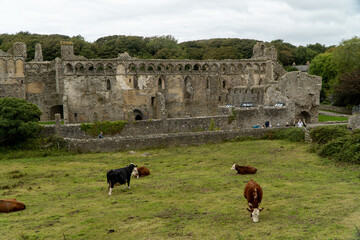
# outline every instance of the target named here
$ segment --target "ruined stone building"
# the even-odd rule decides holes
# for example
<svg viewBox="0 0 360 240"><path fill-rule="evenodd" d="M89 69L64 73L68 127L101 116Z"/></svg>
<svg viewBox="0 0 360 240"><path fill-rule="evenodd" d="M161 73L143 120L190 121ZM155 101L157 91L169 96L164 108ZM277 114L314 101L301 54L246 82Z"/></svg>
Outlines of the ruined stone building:
<svg viewBox="0 0 360 240"><path fill-rule="evenodd" d="M69 42L61 42L61 57L51 61L43 61L40 43L36 47L35 60L26 63L26 44L16 42L8 52L0 51L0 97L10 96L25 99L37 105L42 112L41 120L53 120L56 113L60 113L65 122L72 123L127 119L132 118L136 120L176 118L208 116L212 116L226 113L227 109L234 107L250 110L255 107L277 107L285 109L287 113L283 120L290 121L300 117L309 122L316 122L319 103L319 96L321 88L321 78L301 72L293 72L287 73L280 64L276 62L277 54L274 47L266 47L265 43L257 43L254 47L252 59L230 60L166 60L156 59L146 60L134 58L125 53L120 54L114 59L87 59L83 57L74 55L73 44Z"/></svg>

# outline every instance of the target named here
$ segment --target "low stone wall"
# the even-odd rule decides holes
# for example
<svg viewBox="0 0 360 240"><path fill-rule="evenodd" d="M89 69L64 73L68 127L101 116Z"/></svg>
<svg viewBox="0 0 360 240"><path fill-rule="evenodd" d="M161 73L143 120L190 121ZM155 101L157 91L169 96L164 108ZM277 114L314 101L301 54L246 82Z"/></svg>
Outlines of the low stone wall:
<svg viewBox="0 0 360 240"><path fill-rule="evenodd" d="M228 130L235 129L237 125L229 123L229 117L226 115L222 115L220 116L208 116L204 117L182 118L172 118L161 120L146 120L133 122L128 124L122 131L120 135L123 136L135 136L157 134L164 134L186 132L199 132L208 131L212 121L214 122L214 127L218 129L224 130Z"/></svg>
<svg viewBox="0 0 360 240"><path fill-rule="evenodd" d="M350 116L348 124L350 128L354 130L356 129L360 129L360 115L355 115L351 117Z"/></svg>
<svg viewBox="0 0 360 240"><path fill-rule="evenodd" d="M261 107L251 109L239 108L235 109L235 113L231 112L231 109L223 109L223 115L187 118L173 118L161 120L160 119L129 122L124 128L116 137L156 135L157 134L189 133L198 132L202 132L212 130L221 130L226 131L242 129L250 129L257 123L264 125L265 121L269 120L274 127L278 122L281 126L285 126L285 122L289 122L293 119L292 115L289 119L289 109L285 107L279 108L267 108ZM80 124L68 124L64 125L52 125L46 126L46 131L42 134L47 135L55 133L66 138L89 139L93 139L98 138L85 133L81 129ZM213 129L209 129L213 122Z"/></svg>
<svg viewBox="0 0 360 240"><path fill-rule="evenodd" d="M219 143L228 140L233 140L239 137L261 137L269 130L265 129L249 129L247 130L215 131L209 132L178 133L176 134L165 134L149 135L133 137L115 137L99 139L82 139L64 138L67 142L67 148L70 150L80 152L114 152L119 151L144 149L154 147L169 147L187 145L199 145L207 143Z"/></svg>
<svg viewBox="0 0 360 240"><path fill-rule="evenodd" d="M352 109L343 107L340 107L328 105L320 105L319 109L322 110L328 111L332 111L341 113L351 115L352 113Z"/></svg>

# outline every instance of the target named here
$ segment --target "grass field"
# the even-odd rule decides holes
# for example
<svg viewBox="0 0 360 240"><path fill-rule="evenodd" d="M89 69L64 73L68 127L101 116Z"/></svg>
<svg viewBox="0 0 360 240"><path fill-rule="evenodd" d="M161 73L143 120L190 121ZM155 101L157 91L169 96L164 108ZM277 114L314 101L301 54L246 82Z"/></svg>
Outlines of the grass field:
<svg viewBox="0 0 360 240"><path fill-rule="evenodd" d="M309 145L282 141L260 141L231 142L215 145L207 145L148 150L134 153L123 152L119 153L87 154L33 158L5 159L1 160L0 176L0 198L15 198L28 206L24 211L0 214L0 239L247 239L359 239L360 217L360 167L352 165L339 165L323 159L307 151ZM111 197L107 196L106 172L112 168L122 167L132 162L150 168L151 174L144 178L131 180L131 190L125 190L122 185L115 187ZM253 223L246 208L247 204L243 194L245 183L251 179L257 181L263 188L264 193L259 223ZM242 165L253 165L259 169L255 175L247 176L237 175L229 169L235 163Z"/></svg>
<svg viewBox="0 0 360 240"><path fill-rule="evenodd" d="M319 114L318 116L318 120L319 122L334 121L348 121L348 118L347 117L335 116L331 116Z"/></svg>

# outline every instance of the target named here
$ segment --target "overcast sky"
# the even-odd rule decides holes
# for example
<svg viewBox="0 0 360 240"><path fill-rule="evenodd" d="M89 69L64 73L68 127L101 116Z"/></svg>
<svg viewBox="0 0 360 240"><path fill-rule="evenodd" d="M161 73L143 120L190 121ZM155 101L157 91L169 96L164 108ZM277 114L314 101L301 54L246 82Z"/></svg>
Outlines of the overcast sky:
<svg viewBox="0 0 360 240"><path fill-rule="evenodd" d="M152 36L171 35L181 42L193 40L216 38L243 38L270 41L277 39L281 39L294 45L305 45L319 42L327 46L339 44L342 40L360 36L360 0L222 0L218 1L212 0L0 0L0 33L7 33L12 34L22 31L41 34L60 34L70 36L82 35L86 41L92 42L101 37L112 35Z"/></svg>

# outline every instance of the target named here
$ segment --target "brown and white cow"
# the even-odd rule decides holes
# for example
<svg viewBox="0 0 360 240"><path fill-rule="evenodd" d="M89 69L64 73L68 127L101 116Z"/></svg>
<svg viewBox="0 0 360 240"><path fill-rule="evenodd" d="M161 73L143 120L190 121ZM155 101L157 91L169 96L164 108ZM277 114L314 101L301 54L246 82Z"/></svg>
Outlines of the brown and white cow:
<svg viewBox="0 0 360 240"><path fill-rule="evenodd" d="M259 206L262 200L263 194L262 188L261 188L259 184L252 180L250 180L246 185L244 191L244 196L247 200L248 204L248 206L247 210L251 212L250 218L251 217L253 221L254 222L258 222L259 218L260 211L264 210L262 209L264 208L259 209Z"/></svg>
<svg viewBox="0 0 360 240"><path fill-rule="evenodd" d="M132 171L132 176L137 178L146 176L150 174L150 172L148 168L142 166L140 167L134 168L133 173Z"/></svg>
<svg viewBox="0 0 360 240"><path fill-rule="evenodd" d="M258 171L257 170L255 167L249 166L240 166L236 164L234 164L231 169L232 170L236 170L238 174L243 174L241 175L248 174L254 174Z"/></svg>
<svg viewBox="0 0 360 240"><path fill-rule="evenodd" d="M24 203L17 201L15 200L17 199L0 199L0 212L8 213L9 212L24 210L26 207Z"/></svg>

